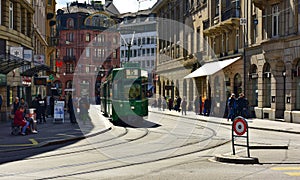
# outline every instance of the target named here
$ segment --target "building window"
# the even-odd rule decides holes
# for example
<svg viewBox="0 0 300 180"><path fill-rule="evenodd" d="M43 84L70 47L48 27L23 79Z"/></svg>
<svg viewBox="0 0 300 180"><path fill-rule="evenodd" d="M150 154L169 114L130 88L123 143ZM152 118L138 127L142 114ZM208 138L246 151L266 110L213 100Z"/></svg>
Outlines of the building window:
<svg viewBox="0 0 300 180"><path fill-rule="evenodd" d="M86 57L90 57L90 48L88 46L85 50L86 54Z"/></svg>
<svg viewBox="0 0 300 180"><path fill-rule="evenodd" d="M237 54L239 47L239 39L240 41L239 36L239 30L236 30L236 41L235 39L236 43L235 41L236 48L235 46L235 51Z"/></svg>
<svg viewBox="0 0 300 180"><path fill-rule="evenodd" d="M52 6L50 5L52 5L52 0L48 0L48 5Z"/></svg>
<svg viewBox="0 0 300 180"><path fill-rule="evenodd" d="M278 36L279 22L279 8L278 4L274 5L272 7L272 35L273 37Z"/></svg>
<svg viewBox="0 0 300 180"><path fill-rule="evenodd" d="M71 31L71 33L67 33L66 36L66 40L70 42L73 42L74 40L74 35ZM66 43L67 43L67 42L66 41Z"/></svg>
<svg viewBox="0 0 300 180"><path fill-rule="evenodd" d="M72 18L68 18L70 19L67 19L67 28L74 28L74 20Z"/></svg>
<svg viewBox="0 0 300 180"><path fill-rule="evenodd" d="M87 33L86 36L85 40L86 42L90 42L90 33Z"/></svg>
<svg viewBox="0 0 300 180"><path fill-rule="evenodd" d="M73 56L74 54L73 50L74 52L73 48L66 48L66 55L69 56Z"/></svg>
<svg viewBox="0 0 300 180"><path fill-rule="evenodd" d="M220 5L219 0L214 1L216 2L216 10L215 15L218 16L219 15L219 11Z"/></svg>
<svg viewBox="0 0 300 180"><path fill-rule="evenodd" d="M14 15L13 10L13 3L11 2L9 2L9 28L13 29L13 25L14 19L13 20Z"/></svg>
<svg viewBox="0 0 300 180"><path fill-rule="evenodd" d="M75 70L74 66L75 65L71 63L67 63L66 66L66 73L74 73L74 68Z"/></svg>

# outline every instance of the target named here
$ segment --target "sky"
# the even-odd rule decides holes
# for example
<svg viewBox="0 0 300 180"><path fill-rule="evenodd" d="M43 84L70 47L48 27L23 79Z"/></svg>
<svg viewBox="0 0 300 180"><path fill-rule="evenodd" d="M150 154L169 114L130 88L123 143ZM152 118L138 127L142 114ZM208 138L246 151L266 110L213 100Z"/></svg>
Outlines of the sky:
<svg viewBox="0 0 300 180"><path fill-rule="evenodd" d="M136 11L150 8L158 1L156 0L113 0L113 3L120 13L132 12L136 12ZM56 9L59 9L63 7L66 7L66 3L73 2L76 0L56 0L57 4L56 5ZM85 1L88 3L89 2L92 0L79 0L77 1L82 3ZM104 2L104 0L101 1Z"/></svg>

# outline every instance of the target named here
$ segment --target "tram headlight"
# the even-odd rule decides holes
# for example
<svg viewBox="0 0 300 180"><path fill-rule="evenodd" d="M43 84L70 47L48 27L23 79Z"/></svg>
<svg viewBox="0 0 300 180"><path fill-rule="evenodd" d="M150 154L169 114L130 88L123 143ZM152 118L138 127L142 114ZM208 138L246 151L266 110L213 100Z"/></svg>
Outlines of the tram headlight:
<svg viewBox="0 0 300 180"><path fill-rule="evenodd" d="M123 104L120 104L120 107L123 107Z"/></svg>
<svg viewBox="0 0 300 180"><path fill-rule="evenodd" d="M134 110L136 108L133 106L131 106L131 109Z"/></svg>

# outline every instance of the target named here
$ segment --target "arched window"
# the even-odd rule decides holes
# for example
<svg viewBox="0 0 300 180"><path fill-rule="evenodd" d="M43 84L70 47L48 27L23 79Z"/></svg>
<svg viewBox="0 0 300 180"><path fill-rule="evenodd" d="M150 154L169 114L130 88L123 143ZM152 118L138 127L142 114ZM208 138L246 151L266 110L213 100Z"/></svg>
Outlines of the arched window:
<svg viewBox="0 0 300 180"><path fill-rule="evenodd" d="M66 88L71 89L72 87L72 81L70 80L66 82Z"/></svg>
<svg viewBox="0 0 300 180"><path fill-rule="evenodd" d="M237 73L236 75L235 73L234 80L234 93L237 95L241 93L242 91L242 80L241 75Z"/></svg>
<svg viewBox="0 0 300 180"><path fill-rule="evenodd" d="M62 82L58 80L54 82L54 84L57 89L59 94L62 94Z"/></svg>
<svg viewBox="0 0 300 180"><path fill-rule="evenodd" d="M67 28L72 29L70 28L74 28L74 22L73 18L68 18L67 21Z"/></svg>

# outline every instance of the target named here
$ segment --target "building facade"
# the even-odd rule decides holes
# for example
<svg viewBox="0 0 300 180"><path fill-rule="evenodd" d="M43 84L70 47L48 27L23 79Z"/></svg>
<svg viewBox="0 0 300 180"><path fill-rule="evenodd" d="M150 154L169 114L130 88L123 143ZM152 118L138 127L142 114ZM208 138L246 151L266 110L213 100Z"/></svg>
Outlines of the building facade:
<svg viewBox="0 0 300 180"><path fill-rule="evenodd" d="M148 71L149 83L152 84L153 80L152 78L154 73L154 69L156 60L156 41L157 37L156 32L156 15L149 10L142 10L135 13L129 13L121 14L120 16L123 20L119 26L119 30L121 34L120 43L121 41L120 48L120 60L121 64L122 64L128 61L133 62L140 63L141 67ZM151 85L149 85L148 89L152 94L154 90Z"/></svg>
<svg viewBox="0 0 300 180"><path fill-rule="evenodd" d="M101 72L107 73L114 67L120 67L119 42L120 37L117 30L117 26L119 19L117 17L119 11L106 11L109 7L111 10L113 5L110 1L105 4L95 1L90 4L74 2L68 5L68 7L58 11L57 18L57 31L59 42L56 47L57 51L56 64L56 73L58 74L53 83L55 87L57 87L62 95L66 95L70 91L74 91L76 96L88 95L95 96L99 93L97 90L102 77L98 78ZM75 78L77 82L73 82Z"/></svg>
<svg viewBox="0 0 300 180"><path fill-rule="evenodd" d="M212 107L214 115L221 116L227 113L224 108L228 97L231 93L244 93L249 101L251 116L261 118L265 118L274 120L278 119L290 122L299 122L300 107L299 68L299 3L287 1L264 1L260 0L248 1L244 0L236 1L224 1L214 0L210 1L190 0L183 1L159 1L152 7L158 18L164 18L178 21L194 29L190 33L179 28L174 33L173 28L160 29L158 25L159 39L157 61L157 71L160 75L160 83L157 93L174 97L174 95L187 96L191 102L193 96L197 95L212 98ZM180 70L181 65L188 60L192 61L191 65ZM175 47L179 47L177 52ZM179 78L177 74L182 74Z"/></svg>
<svg viewBox="0 0 300 180"><path fill-rule="evenodd" d="M248 17L249 41L249 46L246 50L247 65L246 70L249 75L247 88L250 101L254 104L256 116L260 118L266 118L274 120L278 119L290 122L300 123L300 108L299 63L299 45L300 41L299 22L299 1L268 1L254 0L252 5L249 9ZM249 96L257 91L256 100Z"/></svg>
<svg viewBox="0 0 300 180"><path fill-rule="evenodd" d="M10 110L10 106L13 101L13 97L20 97L25 95L23 83L22 78L19 73L25 70L19 67L24 67L29 68L31 63L31 59L24 58L24 53L26 54L34 49L33 44L32 38L33 28L33 19L34 11L33 2L29 0L11 1L9 0L0 0L0 65L0 77L1 81L0 86L0 93L3 98L3 102L1 110L1 120L7 120L7 114Z"/></svg>

